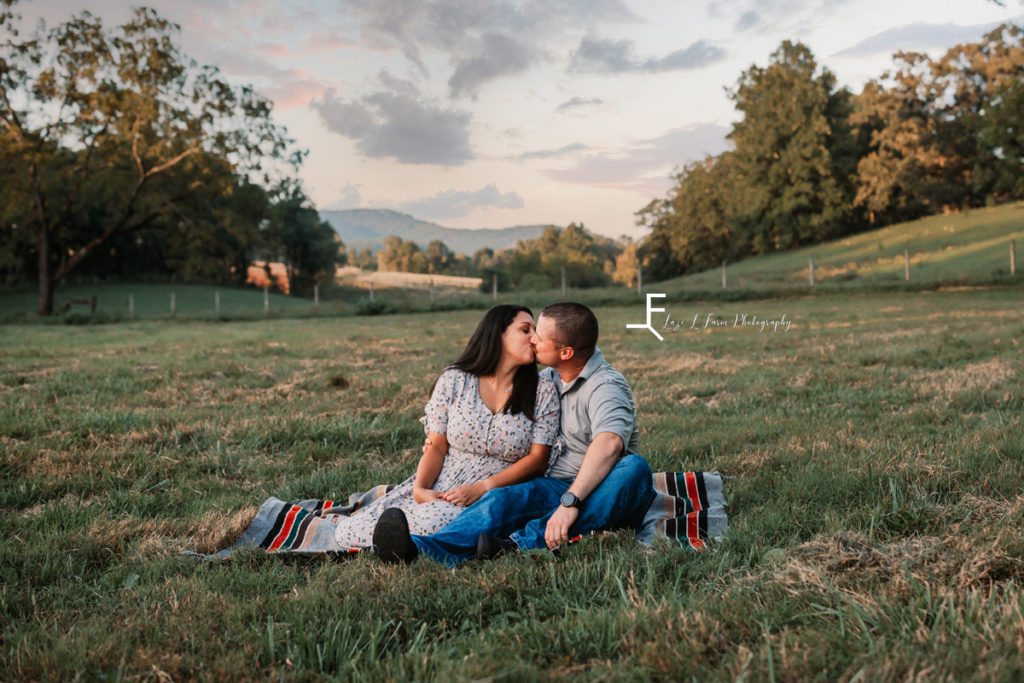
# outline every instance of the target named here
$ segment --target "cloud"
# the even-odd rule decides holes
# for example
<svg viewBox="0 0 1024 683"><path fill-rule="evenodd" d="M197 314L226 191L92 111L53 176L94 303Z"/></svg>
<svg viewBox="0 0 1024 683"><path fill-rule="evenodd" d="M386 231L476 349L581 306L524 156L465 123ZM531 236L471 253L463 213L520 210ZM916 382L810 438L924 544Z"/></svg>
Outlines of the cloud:
<svg viewBox="0 0 1024 683"><path fill-rule="evenodd" d="M736 29L742 31L751 28L759 23L760 17L756 11L750 10L741 15L739 19L736 22Z"/></svg>
<svg viewBox="0 0 1024 683"><path fill-rule="evenodd" d="M469 137L470 113L437 105L423 99L415 85L382 72L379 77L381 89L367 95L351 99L342 99L334 88L328 89L321 98L310 101L310 106L317 112L328 129L354 141L358 150L367 157L382 159L389 158L406 164L430 164L457 166L473 158Z"/></svg>
<svg viewBox="0 0 1024 683"><path fill-rule="evenodd" d="M724 49L712 45L704 40L699 40L687 47L658 58L637 59L633 57L633 42L626 40L608 40L589 36L583 38L571 58L570 71L579 72L608 73L663 72L667 71L700 68L724 59L727 55Z"/></svg>
<svg viewBox="0 0 1024 683"><path fill-rule="evenodd" d="M536 159L542 159L560 157L574 152L583 151L589 149L587 145L580 143L574 143L556 149L538 150L527 152L519 155L514 159L522 161Z"/></svg>
<svg viewBox="0 0 1024 683"><path fill-rule="evenodd" d="M565 169L552 169L545 171L545 175L556 180L595 187L610 188L637 192L648 196L663 195L671 185L670 172L677 166L725 151L729 147L726 138L730 128L711 123L703 123L669 130L656 138L639 141L621 151L592 154L584 157L573 167Z"/></svg>
<svg viewBox="0 0 1024 683"><path fill-rule="evenodd" d="M387 45L401 50L413 62L421 64L422 48L436 49L464 56L467 45L472 47L473 37L494 33L520 37L525 42L534 42L526 39L563 36L563 29L576 26L589 27L604 22L634 22L639 19L622 0L498 0L490 2L471 0L349 0L345 5L352 19L361 25L361 36L380 46Z"/></svg>
<svg viewBox="0 0 1024 683"><path fill-rule="evenodd" d="M216 65L226 74L255 80L254 86L259 93L271 99L278 110L304 106L308 105L313 98L322 94L328 88L324 83L303 70L290 68L281 68L269 60L257 55L248 55L238 52L217 49L213 51Z"/></svg>
<svg viewBox="0 0 1024 683"><path fill-rule="evenodd" d="M344 4L350 41L352 32L360 45L371 49L400 51L423 77L429 75L426 53L432 51L446 55L452 69L448 83L451 96L475 96L480 87L493 80L524 72L537 62L548 60L570 31L585 31L608 22L619 24L640 21L623 0L497 0L486 2L475 0L349 0Z"/></svg>
<svg viewBox="0 0 1024 683"><path fill-rule="evenodd" d="M501 192L494 183L475 191L458 191L451 189L442 191L430 197L396 204L396 209L424 219L433 220L466 216L473 210L478 208L521 209L525 205L521 196L515 192Z"/></svg>
<svg viewBox="0 0 1024 683"><path fill-rule="evenodd" d="M984 34L1005 22L997 22L968 26L958 25L950 22L943 24L933 24L918 22L888 29L870 36L851 46L833 54L832 57L862 57L880 53L892 54L898 51L923 50L929 48L948 48L961 43L979 41Z"/></svg>
<svg viewBox="0 0 1024 683"><path fill-rule="evenodd" d="M603 99L595 98L591 98L587 99L575 96L559 105L556 109L558 111L565 111L573 108L599 105L604 103Z"/></svg>
<svg viewBox="0 0 1024 683"><path fill-rule="evenodd" d="M517 40L505 35L489 33L482 36L482 52L477 55L459 60L448 82L450 92L453 98L464 94L475 95L480 86L486 82L504 76L523 72L529 67L534 57L526 46Z"/></svg>

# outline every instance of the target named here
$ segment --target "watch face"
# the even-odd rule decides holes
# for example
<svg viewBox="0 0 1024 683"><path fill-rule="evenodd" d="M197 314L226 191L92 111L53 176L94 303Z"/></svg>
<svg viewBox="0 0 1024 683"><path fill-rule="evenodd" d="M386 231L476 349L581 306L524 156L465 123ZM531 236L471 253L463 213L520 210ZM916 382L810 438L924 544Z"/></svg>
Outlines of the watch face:
<svg viewBox="0 0 1024 683"><path fill-rule="evenodd" d="M561 496L560 501L560 505L567 507L573 507L578 505L579 499L572 493L567 492Z"/></svg>

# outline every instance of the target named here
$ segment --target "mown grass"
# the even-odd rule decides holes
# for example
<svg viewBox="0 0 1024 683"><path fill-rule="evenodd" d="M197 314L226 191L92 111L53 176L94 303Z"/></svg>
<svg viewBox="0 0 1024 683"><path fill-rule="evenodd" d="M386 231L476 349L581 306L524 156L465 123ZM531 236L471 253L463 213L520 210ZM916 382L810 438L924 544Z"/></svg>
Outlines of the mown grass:
<svg viewBox="0 0 1024 683"><path fill-rule="evenodd" d="M604 353L633 383L640 414L642 450L655 469L718 469L727 475L731 531L706 554L663 548L646 554L625 533L587 539L557 559L543 552L449 570L426 562L391 568L366 555L344 562L248 553L222 565L193 561L181 550L211 551L231 543L265 497L340 497L378 483L399 481L413 473L422 436L417 420L434 375L457 353L480 315L471 311L363 318L284 319L227 324L138 322L86 327L0 326L0 473L0 528L8 546L0 559L0 678L7 680L101 679L588 680L1018 679L1024 667L1024 436L1021 347L1024 329L1019 288L696 304L668 298L667 316L686 322L659 342L647 331L625 329L645 317L642 305L599 309ZM727 325L743 315L793 321L789 332ZM710 317L727 324L689 329Z"/></svg>

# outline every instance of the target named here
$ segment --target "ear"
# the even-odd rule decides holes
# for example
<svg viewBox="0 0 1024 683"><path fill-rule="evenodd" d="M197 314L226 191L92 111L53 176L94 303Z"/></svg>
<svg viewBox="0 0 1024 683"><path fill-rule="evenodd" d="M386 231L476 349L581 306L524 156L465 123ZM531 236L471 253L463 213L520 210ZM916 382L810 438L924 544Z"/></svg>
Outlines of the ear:
<svg viewBox="0 0 1024 683"><path fill-rule="evenodd" d="M563 361L568 361L572 359L575 355L575 348L567 346L563 347L559 350L560 360Z"/></svg>

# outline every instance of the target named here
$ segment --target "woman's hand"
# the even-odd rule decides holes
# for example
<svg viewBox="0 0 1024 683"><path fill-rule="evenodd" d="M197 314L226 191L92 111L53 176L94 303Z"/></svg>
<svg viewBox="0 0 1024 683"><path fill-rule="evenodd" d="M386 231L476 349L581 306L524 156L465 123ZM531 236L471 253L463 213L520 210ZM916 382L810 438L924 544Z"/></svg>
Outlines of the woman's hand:
<svg viewBox="0 0 1024 683"><path fill-rule="evenodd" d="M457 487L450 490L441 495L442 499L450 503L461 506L468 506L474 503L478 500L489 490L487 486L484 482L479 482L475 484Z"/></svg>
<svg viewBox="0 0 1024 683"><path fill-rule="evenodd" d="M437 490L414 486L413 489L413 497L416 502L421 504L441 500L443 499L443 494Z"/></svg>

